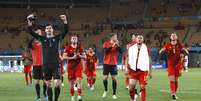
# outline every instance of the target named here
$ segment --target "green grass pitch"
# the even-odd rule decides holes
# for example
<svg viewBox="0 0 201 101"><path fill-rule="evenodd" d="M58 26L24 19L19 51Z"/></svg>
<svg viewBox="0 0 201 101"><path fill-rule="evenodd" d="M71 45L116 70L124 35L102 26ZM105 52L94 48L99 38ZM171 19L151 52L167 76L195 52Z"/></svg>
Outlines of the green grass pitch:
<svg viewBox="0 0 201 101"><path fill-rule="evenodd" d="M0 73L0 101L34 101L35 99L35 95L34 86L26 86L25 83L24 78L24 74L22 73L13 73L3 72L5 73ZM191 69L188 73L184 72L179 82L178 97L180 98L176 101L201 101L201 69ZM169 88L169 84L166 70L153 70L153 78L148 81L147 90L147 101L172 101L170 98ZM94 91L90 91L87 87L86 82L86 78L84 74L83 79L83 89L84 87L83 96L83 101L113 101L112 96L111 82L109 82L109 92L107 98L103 99L102 96L103 91L102 76L102 72L100 69L97 73L97 78ZM117 95L118 99L115 101L130 101L129 93L128 92L125 88L124 83L124 76L122 71L119 71L118 80ZM66 74L65 76L65 85L62 89L59 101L70 101L70 96L66 79Z"/></svg>

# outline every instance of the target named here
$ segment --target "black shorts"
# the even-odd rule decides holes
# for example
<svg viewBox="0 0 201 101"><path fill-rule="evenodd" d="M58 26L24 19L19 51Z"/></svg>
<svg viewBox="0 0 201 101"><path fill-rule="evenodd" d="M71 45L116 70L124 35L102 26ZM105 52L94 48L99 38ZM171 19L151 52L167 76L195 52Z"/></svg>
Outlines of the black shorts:
<svg viewBox="0 0 201 101"><path fill-rule="evenodd" d="M43 73L42 66L33 66L33 78L37 80L43 80Z"/></svg>
<svg viewBox="0 0 201 101"><path fill-rule="evenodd" d="M60 79L61 77L61 70L59 69L61 69L59 65L60 64L45 64L43 69L44 75L44 79L47 80L51 80L52 78L55 79Z"/></svg>
<svg viewBox="0 0 201 101"><path fill-rule="evenodd" d="M104 64L103 67L103 75L109 75L110 72L110 75L117 75L118 73L117 66L116 65L112 65Z"/></svg>

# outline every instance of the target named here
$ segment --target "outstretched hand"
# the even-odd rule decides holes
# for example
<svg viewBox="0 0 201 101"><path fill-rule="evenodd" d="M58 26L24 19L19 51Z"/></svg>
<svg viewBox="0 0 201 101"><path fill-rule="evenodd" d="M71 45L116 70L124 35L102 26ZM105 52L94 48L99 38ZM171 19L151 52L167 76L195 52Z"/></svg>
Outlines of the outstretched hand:
<svg viewBox="0 0 201 101"><path fill-rule="evenodd" d="M60 19L65 23L67 23L67 19L66 15L60 15Z"/></svg>
<svg viewBox="0 0 201 101"><path fill-rule="evenodd" d="M33 21L30 20L33 19L34 15L32 14L31 14L27 16L27 20L28 26L32 26L33 25Z"/></svg>

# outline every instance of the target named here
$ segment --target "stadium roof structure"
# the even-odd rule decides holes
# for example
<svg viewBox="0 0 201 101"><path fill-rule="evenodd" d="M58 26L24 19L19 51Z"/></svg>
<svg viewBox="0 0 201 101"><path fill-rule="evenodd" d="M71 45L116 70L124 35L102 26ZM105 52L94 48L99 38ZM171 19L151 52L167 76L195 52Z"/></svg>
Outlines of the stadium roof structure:
<svg viewBox="0 0 201 101"><path fill-rule="evenodd" d="M109 5L112 0L0 0L0 8L25 8L29 7L34 8L64 8L73 7L71 6L76 7L88 7L93 6L91 7L96 6L109 6Z"/></svg>

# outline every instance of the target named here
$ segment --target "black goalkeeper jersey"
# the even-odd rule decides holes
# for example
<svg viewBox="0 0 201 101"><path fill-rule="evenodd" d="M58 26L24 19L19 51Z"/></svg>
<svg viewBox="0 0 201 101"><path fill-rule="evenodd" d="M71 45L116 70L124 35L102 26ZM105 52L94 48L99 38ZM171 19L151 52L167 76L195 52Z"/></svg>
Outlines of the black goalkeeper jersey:
<svg viewBox="0 0 201 101"><path fill-rule="evenodd" d="M28 27L28 31L35 39L39 40L42 44L42 61L43 65L52 64L59 64L59 49L61 41L62 41L67 33L68 33L69 29L67 24L64 24L64 31L60 33L61 34L55 36L51 38L47 38L46 36L41 36L37 34L33 31L32 27Z"/></svg>

